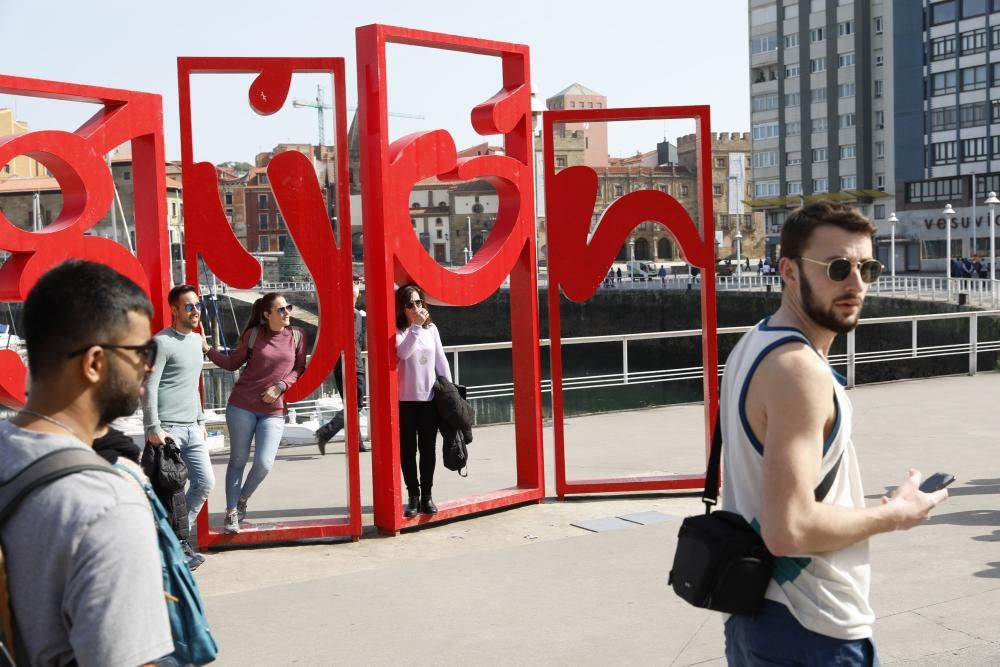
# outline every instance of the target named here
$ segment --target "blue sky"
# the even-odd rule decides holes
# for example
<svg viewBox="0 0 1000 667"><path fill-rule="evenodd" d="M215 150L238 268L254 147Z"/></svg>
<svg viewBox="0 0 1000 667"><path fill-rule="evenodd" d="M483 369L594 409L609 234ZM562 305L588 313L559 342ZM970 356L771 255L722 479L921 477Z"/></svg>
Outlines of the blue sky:
<svg viewBox="0 0 1000 667"><path fill-rule="evenodd" d="M354 28L376 22L528 44L531 49L532 79L544 99L576 81L608 96L609 106L710 104L715 131L749 131L747 12L745 0L668 0L632 2L503 2L488 10L485 3L429 0L425 2L320 2L247 0L236 3L179 0L169 3L102 1L53 3L0 0L0 73L149 91L163 95L167 157L179 159L176 65L177 56L342 56L346 59L348 105L356 104ZM499 85L498 61L489 58L435 53L409 47L392 47L389 53L390 110L425 116L423 120L390 119L393 135L440 127L450 130L460 148L479 141L467 118L472 105L496 92ZM194 82L196 158L214 161L245 160L281 141L316 142L317 124L314 110L286 108L271 118L258 118L246 108L245 89L249 79L234 77L202 77ZM16 106L18 116L36 129L72 129L92 112L77 105L0 95L0 106ZM692 131L694 125L653 123L616 125L610 135L613 156L651 149L658 139ZM292 98L314 99L319 77L302 76L293 81Z"/></svg>

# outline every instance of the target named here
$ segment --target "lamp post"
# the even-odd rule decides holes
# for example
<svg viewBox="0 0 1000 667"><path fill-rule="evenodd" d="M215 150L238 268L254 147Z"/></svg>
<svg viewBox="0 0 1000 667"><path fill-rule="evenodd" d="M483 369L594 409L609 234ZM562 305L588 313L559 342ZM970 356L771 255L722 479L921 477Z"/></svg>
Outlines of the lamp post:
<svg viewBox="0 0 1000 667"><path fill-rule="evenodd" d="M956 214L951 204L948 203L942 213L946 221L946 285L948 299L950 300L951 290L951 223Z"/></svg>
<svg viewBox="0 0 1000 667"><path fill-rule="evenodd" d="M984 202L989 206L990 218L990 280L995 281L995 206L1000 203L1000 199L997 198L996 192L992 191L988 193L988 197Z"/></svg>
<svg viewBox="0 0 1000 667"><path fill-rule="evenodd" d="M628 243L629 249L629 256L628 273L630 280L634 282L633 271L634 262L635 258L635 238L631 236Z"/></svg>
<svg viewBox="0 0 1000 667"><path fill-rule="evenodd" d="M895 230L897 222L899 222L895 212L892 212L887 220L891 223L890 252L890 267L892 282L892 292L895 296L896 286L896 266L895 261L896 257L895 252Z"/></svg>
<svg viewBox="0 0 1000 667"><path fill-rule="evenodd" d="M472 237L471 220L471 216L466 216L467 220L467 230L468 234L467 241L467 251L466 264L470 261L474 251L472 247Z"/></svg>
<svg viewBox="0 0 1000 667"><path fill-rule="evenodd" d="M741 247L741 242L743 237L739 228L737 225L736 233L734 239L736 242L736 252L737 274L737 284L738 288L741 287L742 281L742 270Z"/></svg>

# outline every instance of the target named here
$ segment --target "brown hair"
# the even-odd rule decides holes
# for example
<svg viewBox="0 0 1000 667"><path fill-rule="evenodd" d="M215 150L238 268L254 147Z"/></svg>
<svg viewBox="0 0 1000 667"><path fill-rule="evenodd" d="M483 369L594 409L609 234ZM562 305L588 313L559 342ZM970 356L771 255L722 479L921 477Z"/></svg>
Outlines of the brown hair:
<svg viewBox="0 0 1000 667"><path fill-rule="evenodd" d="M272 292L265 294L254 302L248 319L242 330L241 335L247 332L255 326L264 326L263 320L266 313L270 312L276 299L281 295L278 293Z"/></svg>
<svg viewBox="0 0 1000 667"><path fill-rule="evenodd" d="M844 204L827 201L818 201L804 206L792 212L787 218L782 229L780 243L780 256L792 259L800 257L816 228L825 225L835 226L850 232L861 233L874 236L877 230L873 223L856 209Z"/></svg>
<svg viewBox="0 0 1000 667"><path fill-rule="evenodd" d="M189 292L197 293L198 291L194 286L187 284L183 284L173 287L168 294L168 302L171 307L177 306L179 302L180 297Z"/></svg>
<svg viewBox="0 0 1000 667"><path fill-rule="evenodd" d="M409 301L411 291L416 291L421 301L425 300L424 294L420 288L414 284L407 284L398 288L395 293L396 328L399 330L405 330L409 325L405 312L406 305ZM432 322L429 315L423 327L428 328Z"/></svg>

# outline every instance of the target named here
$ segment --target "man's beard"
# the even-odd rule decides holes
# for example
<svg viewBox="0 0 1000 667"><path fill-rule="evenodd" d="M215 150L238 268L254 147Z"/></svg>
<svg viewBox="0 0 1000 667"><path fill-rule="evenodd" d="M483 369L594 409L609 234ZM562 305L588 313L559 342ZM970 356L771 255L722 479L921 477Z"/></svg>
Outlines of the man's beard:
<svg viewBox="0 0 1000 667"><path fill-rule="evenodd" d="M109 370L109 375L98 395L100 414L100 424L106 424L120 417L132 415L138 409L140 402L140 395L139 391L133 391L126 387L123 376L111 366Z"/></svg>
<svg viewBox="0 0 1000 667"><path fill-rule="evenodd" d="M813 290L803 271L800 271L800 292L802 304L806 316L819 326L839 334L848 333L857 327L860 316L861 309L859 306L858 315L852 320L838 318L833 304L825 311L815 303ZM834 301L847 298L855 298L845 294L837 297Z"/></svg>

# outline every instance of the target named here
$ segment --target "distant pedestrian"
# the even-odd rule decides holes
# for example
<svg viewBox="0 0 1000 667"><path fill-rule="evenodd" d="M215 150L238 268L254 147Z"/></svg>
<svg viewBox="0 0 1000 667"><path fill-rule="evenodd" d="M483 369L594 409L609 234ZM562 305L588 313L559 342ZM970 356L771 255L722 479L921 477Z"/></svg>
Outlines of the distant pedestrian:
<svg viewBox="0 0 1000 667"><path fill-rule="evenodd" d="M622 282L622 271L620 267L618 267L616 271L617 284L618 282L619 286Z"/></svg>
<svg viewBox="0 0 1000 667"><path fill-rule="evenodd" d="M661 286L665 286L667 273L665 267L661 265L658 271L658 274L661 280Z"/></svg>
<svg viewBox="0 0 1000 667"><path fill-rule="evenodd" d="M745 270L750 271L751 269L750 259L748 256L744 258L745 262Z"/></svg>
<svg viewBox="0 0 1000 667"><path fill-rule="evenodd" d="M164 598L161 558L150 505L140 488L108 466L108 470L84 470L52 481L26 496L2 528L2 544L15 633L18 665L135 665L151 663L175 651ZM139 285L104 265L82 261L68 261L45 273L27 296L22 312L31 384L27 405L10 419L0 423L0 482L8 482L42 457L59 451L78 452L99 467L107 465L91 448L99 424L132 414L139 408L141 386L157 354L150 330L153 307Z"/></svg>
<svg viewBox="0 0 1000 667"><path fill-rule="evenodd" d="M615 277L614 270L610 268L608 274L605 280L605 287L611 287L614 285Z"/></svg>
<svg viewBox="0 0 1000 667"><path fill-rule="evenodd" d="M760 258L757 265L758 275L762 275L763 274L764 262L763 258Z"/></svg>
<svg viewBox="0 0 1000 667"><path fill-rule="evenodd" d="M203 348L210 360L223 369L233 371L246 366L232 390L226 410L226 420L230 438L230 455L226 473L226 510L224 530L228 533L237 533L247 510L248 500L271 470L281 441L287 409L283 395L298 379L304 371L306 363L306 340L303 332L290 325L290 315L293 308L282 295L271 292L255 301L237 347L230 355L209 346L203 337ZM252 441L254 445L254 462L244 481L244 471L249 458Z"/></svg>
<svg viewBox="0 0 1000 667"><path fill-rule="evenodd" d="M438 428L438 412L434 404L434 385L439 375L451 382L452 378L437 328L432 322L421 291L416 285L406 284L395 291L396 352L397 356L399 411L400 463L408 495L408 500L403 516L412 517L419 513L435 515L438 511L432 497L433 482L436 463L436 439Z"/></svg>

